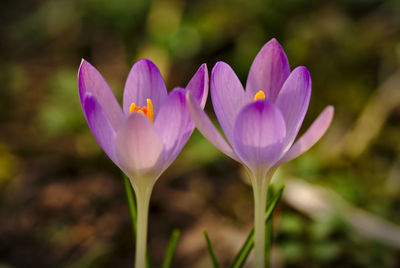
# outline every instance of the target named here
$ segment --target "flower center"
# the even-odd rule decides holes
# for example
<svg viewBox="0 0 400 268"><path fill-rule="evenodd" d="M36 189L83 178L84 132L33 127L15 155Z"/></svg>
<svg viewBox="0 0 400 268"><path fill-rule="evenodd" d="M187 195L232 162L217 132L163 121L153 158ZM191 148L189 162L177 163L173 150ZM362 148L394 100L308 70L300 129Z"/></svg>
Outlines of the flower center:
<svg viewBox="0 0 400 268"><path fill-rule="evenodd" d="M151 122L153 122L153 107L151 99L148 98L146 101L147 101L147 108L146 106L140 107L141 106L136 106L135 103L132 103L130 106L130 110L129 108L130 113L137 112L142 114L147 117L150 121Z"/></svg>
<svg viewBox="0 0 400 268"><path fill-rule="evenodd" d="M255 94L254 99L254 101L260 100L264 100L266 96L265 97L265 93L261 90L260 90Z"/></svg>

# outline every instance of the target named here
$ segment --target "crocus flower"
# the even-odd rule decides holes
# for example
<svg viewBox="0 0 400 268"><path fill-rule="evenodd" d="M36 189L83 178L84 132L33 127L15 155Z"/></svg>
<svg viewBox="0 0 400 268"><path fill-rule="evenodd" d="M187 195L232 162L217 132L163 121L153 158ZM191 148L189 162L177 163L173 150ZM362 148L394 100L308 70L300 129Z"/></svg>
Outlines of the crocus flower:
<svg viewBox="0 0 400 268"><path fill-rule="evenodd" d="M138 214L135 267L140 268L145 267L145 259L147 228L148 209L151 192L155 182L164 170L173 162L192 133L194 126L187 109L185 94L190 91L198 106L204 107L208 92L208 72L205 63L201 66L185 88L175 88L168 94L164 81L156 65L149 60L143 59L134 64L129 74L125 85L123 97L123 110L119 105L113 93L99 72L87 61L82 60L78 76L80 101L88 124L94 136L104 151L113 162L129 177L136 195Z"/></svg>
<svg viewBox="0 0 400 268"><path fill-rule="evenodd" d="M253 189L255 204L255 267L264 267L264 217L267 188L273 174L278 166L299 156L315 144L327 130L333 117L334 110L332 106L326 107L303 136L294 143L308 108L311 92L311 78L308 70L304 67L300 66L291 71L285 54L279 43L275 39L271 39L261 50L253 61L248 77L245 90L235 73L228 64L219 61L212 70L210 88L213 107L226 139L221 136L205 113L197 103L195 97L187 93L187 97L189 110L197 128L210 142L225 154L244 165L249 175Z"/></svg>

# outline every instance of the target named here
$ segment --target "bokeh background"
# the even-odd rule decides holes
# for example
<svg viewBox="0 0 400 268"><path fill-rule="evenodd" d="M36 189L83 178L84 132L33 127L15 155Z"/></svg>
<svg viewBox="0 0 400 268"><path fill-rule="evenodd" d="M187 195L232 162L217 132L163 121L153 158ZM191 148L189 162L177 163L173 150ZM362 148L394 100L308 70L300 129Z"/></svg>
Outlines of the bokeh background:
<svg viewBox="0 0 400 268"><path fill-rule="evenodd" d="M133 267L134 248L121 173L100 149L85 122L78 97L77 72L82 57L99 69L120 100L126 77L133 63L140 58L149 58L159 66L169 89L185 85L201 63L207 63L210 71L217 60L223 60L230 64L244 84L252 61L263 44L275 37L285 49L291 66L306 65L312 74L313 90L310 107L301 132L305 130L324 107L331 103L336 109L334 121L326 136L311 150L299 158L281 167L273 182L276 186L286 184L285 194L274 216L274 240L272 259L273 267L400 267L400 0L349 0L329 1L307 0L201 0L112 0L1 0L0 13L0 268L21 267ZM175 227L181 229L181 237L174 261L174 267L211 267L202 233L202 228L207 228L218 258L225 266L230 263L252 226L253 208L251 189L240 166L215 149L196 131L178 158L156 184L151 201L149 228L149 246L154 268L160 265L170 234ZM215 121L210 101L205 109Z"/></svg>

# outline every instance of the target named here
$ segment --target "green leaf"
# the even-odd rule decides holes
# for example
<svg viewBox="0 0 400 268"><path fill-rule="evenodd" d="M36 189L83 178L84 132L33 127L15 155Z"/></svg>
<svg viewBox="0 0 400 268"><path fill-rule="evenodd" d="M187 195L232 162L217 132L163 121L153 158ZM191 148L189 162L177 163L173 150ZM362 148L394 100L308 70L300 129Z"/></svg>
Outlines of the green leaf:
<svg viewBox="0 0 400 268"><path fill-rule="evenodd" d="M204 229L203 231L207 245L207 246L209 253L213 266L213 268L219 268L220 266L217 260L213 249L209 238L206 230Z"/></svg>
<svg viewBox="0 0 400 268"><path fill-rule="evenodd" d="M270 251L273 241L273 222L272 220L268 220L265 224L265 251L264 253L265 257L266 267L270 267ZM270 184L268 188L266 206L268 209L270 202L271 204L270 200L273 200L274 192L274 188L272 184Z"/></svg>
<svg viewBox="0 0 400 268"><path fill-rule="evenodd" d="M250 232L243 245L236 256L231 266L231 268L242 268L247 258L254 246L254 227ZM266 223L268 223L272 217L273 212L279 202L283 192L285 186L283 185L273 196L270 200L272 201L267 203L267 208L265 218Z"/></svg>
<svg viewBox="0 0 400 268"><path fill-rule="evenodd" d="M123 177L125 193L127 200L129 212L130 217L132 226L132 230L134 238L135 241L136 239L137 217L136 202L135 194L132 188L130 181L128 177L124 175Z"/></svg>
<svg viewBox="0 0 400 268"><path fill-rule="evenodd" d="M123 177L125 193L127 200L129 213L131 221L133 238L133 241L136 241L137 221L137 211L135 194L130 182L129 178L124 174ZM150 268L151 266L151 262L148 249L147 251L146 249L146 268Z"/></svg>
<svg viewBox="0 0 400 268"><path fill-rule="evenodd" d="M180 235L180 231L176 229L172 232L164 258L162 265L162 268L167 268L171 267L173 257L177 246Z"/></svg>

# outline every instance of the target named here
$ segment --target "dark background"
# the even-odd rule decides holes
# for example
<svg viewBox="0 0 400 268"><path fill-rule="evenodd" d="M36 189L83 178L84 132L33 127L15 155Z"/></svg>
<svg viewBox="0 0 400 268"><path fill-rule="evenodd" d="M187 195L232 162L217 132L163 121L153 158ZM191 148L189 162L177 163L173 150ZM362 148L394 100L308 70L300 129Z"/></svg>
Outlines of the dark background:
<svg viewBox="0 0 400 268"><path fill-rule="evenodd" d="M207 63L210 71L216 61L223 60L230 64L244 84L252 61L263 44L274 37L280 42L287 54L291 67L305 65L312 72L313 90L310 107L301 133L327 104L333 104L336 110L334 121L326 136L311 150L299 158L281 167L273 182L277 186L286 184L285 194L274 217L274 243L272 257L273 267L400 267L400 261L400 26L400 1L356 0L325 1L295 0L248 1L244 0L193 1L175 0L138 1L132 0L30 0L20 1L2 0L0 8L0 268L23 267L133 267L134 248L121 174L96 143L84 119L78 96L77 73L81 58L85 58L99 69L120 101L125 80L132 63L141 58L149 58L159 66L169 88L185 85L201 63ZM159 267L171 231L178 227L182 234L174 261L174 267L211 267L201 229L207 228L219 259L225 265L230 263L252 226L253 206L251 189L240 166L215 149L196 131L178 158L156 184L151 201L149 224L149 247L154 266ZM209 115L215 119L210 102L205 107Z"/></svg>

